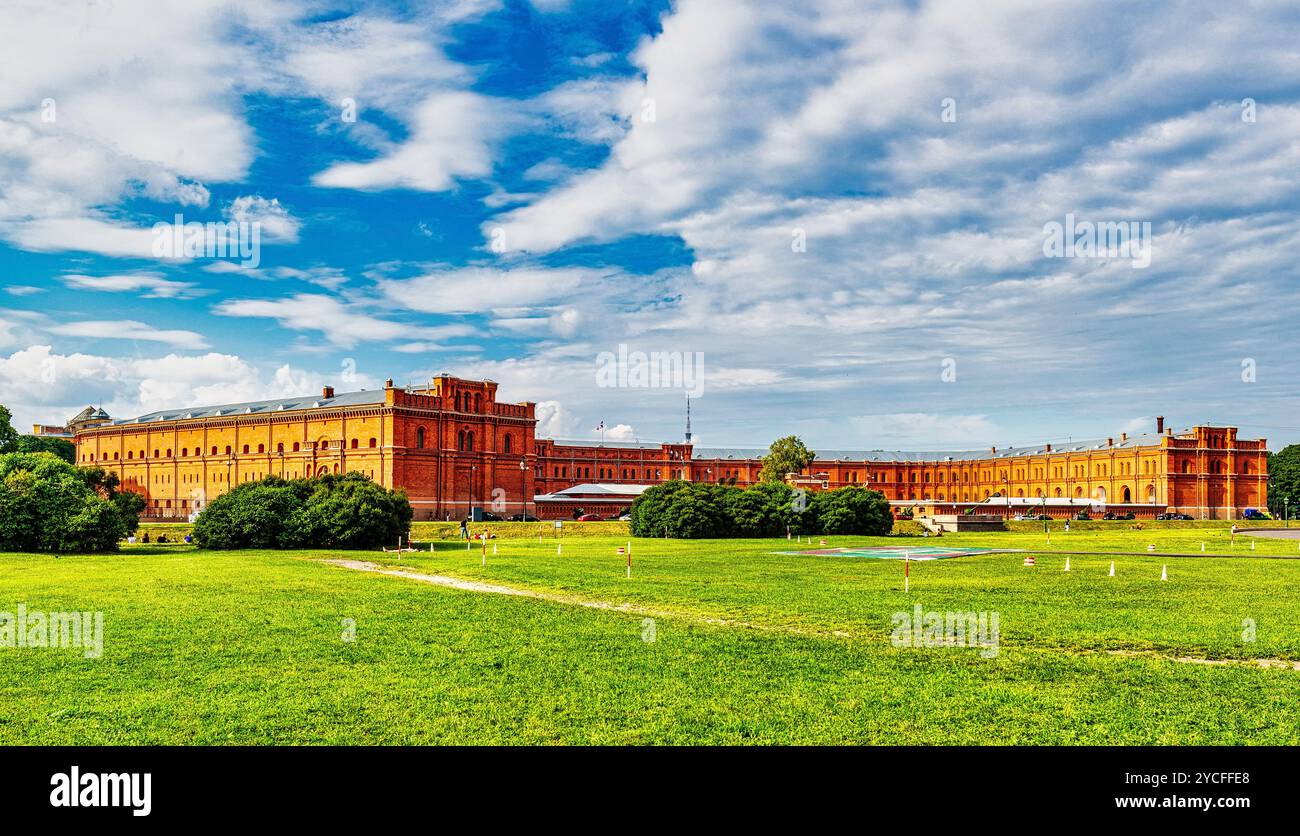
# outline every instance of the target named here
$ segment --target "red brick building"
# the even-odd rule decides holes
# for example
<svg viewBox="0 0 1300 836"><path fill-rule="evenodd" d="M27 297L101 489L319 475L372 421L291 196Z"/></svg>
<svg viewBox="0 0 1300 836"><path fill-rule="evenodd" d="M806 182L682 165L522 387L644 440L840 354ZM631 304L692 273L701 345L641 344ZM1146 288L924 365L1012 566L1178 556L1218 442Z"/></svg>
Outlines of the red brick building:
<svg viewBox="0 0 1300 836"><path fill-rule="evenodd" d="M578 509L614 517L647 485L670 480L723 481L745 487L757 481L764 450L751 448L698 448L690 443L574 442L535 438L535 404L499 402L496 382L464 380L444 373L418 389L397 388L389 380L383 389L337 394L329 386L318 396L161 411L126 420L103 419L77 428L77 462L116 471L125 487L145 495L150 518L185 518L231 486L271 475L292 478L358 470L385 486L405 488L419 519L459 519L476 506L504 517L518 514L570 518ZM878 489L898 505L918 504L949 512L984 503L1014 512L1044 500L1077 500L1094 508L1152 516L1170 509L1201 518L1233 518L1266 504L1267 454L1265 439L1240 439L1235 428L1200 426L1174 433L1159 419L1153 433L1064 444L953 452L821 450L800 481L815 489L857 485Z"/></svg>

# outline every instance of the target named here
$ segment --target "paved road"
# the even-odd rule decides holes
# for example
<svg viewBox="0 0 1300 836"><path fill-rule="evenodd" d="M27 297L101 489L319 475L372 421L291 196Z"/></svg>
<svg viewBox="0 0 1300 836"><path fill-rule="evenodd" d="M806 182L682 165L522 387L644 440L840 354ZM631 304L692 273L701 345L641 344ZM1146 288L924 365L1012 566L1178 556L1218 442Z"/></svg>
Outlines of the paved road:
<svg viewBox="0 0 1300 836"><path fill-rule="evenodd" d="M1251 536L1266 537L1280 539L1288 539L1293 540L1300 539L1300 528L1293 527L1288 529L1270 530L1257 530L1245 529L1239 530L1239 534L1243 533Z"/></svg>

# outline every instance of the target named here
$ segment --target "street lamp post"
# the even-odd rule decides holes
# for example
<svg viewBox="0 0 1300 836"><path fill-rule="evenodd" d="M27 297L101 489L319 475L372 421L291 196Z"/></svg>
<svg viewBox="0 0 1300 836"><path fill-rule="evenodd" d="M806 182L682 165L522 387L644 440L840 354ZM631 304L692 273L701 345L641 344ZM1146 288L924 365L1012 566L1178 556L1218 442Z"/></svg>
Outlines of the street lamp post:
<svg viewBox="0 0 1300 836"><path fill-rule="evenodd" d="M522 521L526 522L528 515L528 492L526 486L526 462L522 457L519 463L519 468L521 475L521 492L523 496L524 515Z"/></svg>

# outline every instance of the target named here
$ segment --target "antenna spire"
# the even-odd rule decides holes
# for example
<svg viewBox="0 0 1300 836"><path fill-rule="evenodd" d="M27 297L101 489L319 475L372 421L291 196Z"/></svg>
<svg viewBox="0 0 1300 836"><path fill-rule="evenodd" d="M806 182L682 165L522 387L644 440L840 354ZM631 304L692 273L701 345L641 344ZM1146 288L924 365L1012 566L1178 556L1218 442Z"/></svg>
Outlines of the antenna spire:
<svg viewBox="0 0 1300 836"><path fill-rule="evenodd" d="M692 439L690 409L690 396L688 392L686 395L686 416L685 439L685 443L690 444Z"/></svg>

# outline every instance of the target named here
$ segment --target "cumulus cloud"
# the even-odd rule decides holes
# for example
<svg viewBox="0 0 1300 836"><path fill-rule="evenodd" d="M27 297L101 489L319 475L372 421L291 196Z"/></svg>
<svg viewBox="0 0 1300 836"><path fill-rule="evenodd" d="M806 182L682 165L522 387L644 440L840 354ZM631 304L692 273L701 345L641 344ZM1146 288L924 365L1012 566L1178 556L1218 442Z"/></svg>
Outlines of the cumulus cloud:
<svg viewBox="0 0 1300 836"><path fill-rule="evenodd" d="M33 345L0 358L0 390L5 396L5 404L13 409L18 425L62 422L89 403L100 404L114 417L126 418L162 409L232 403L303 395L319 391L324 384L339 382L338 374L327 375L283 364L265 368L238 356L213 352L202 354L170 354L153 357L128 357L56 352L50 345ZM353 371L350 386L369 389L379 385L373 376Z"/></svg>

